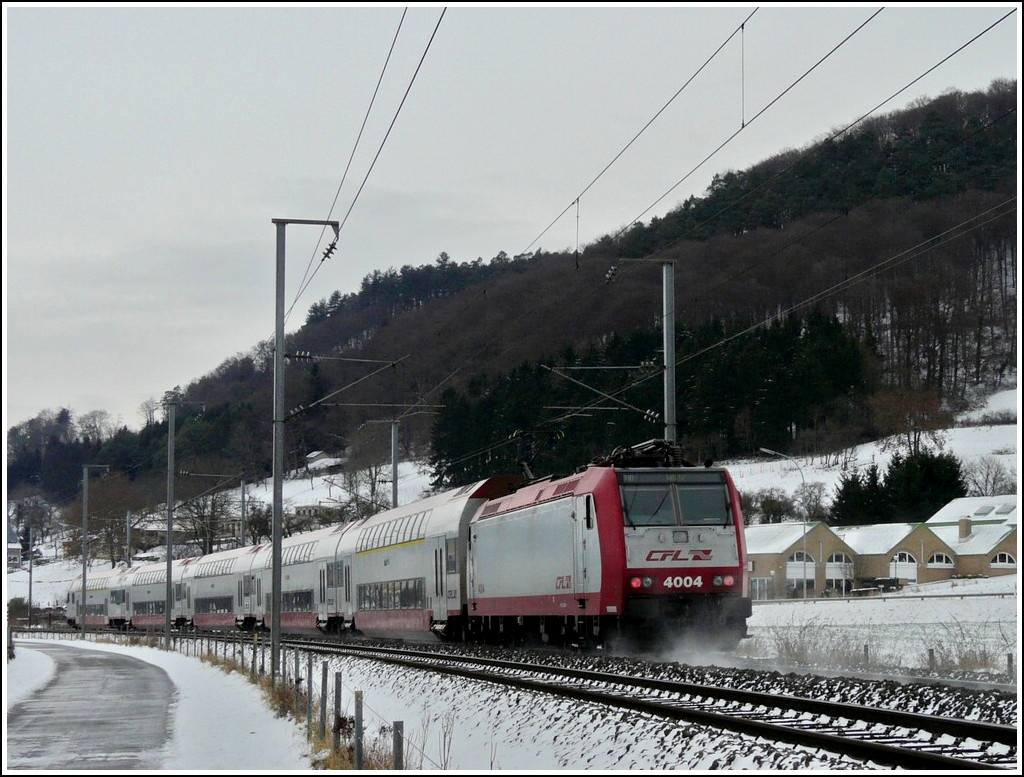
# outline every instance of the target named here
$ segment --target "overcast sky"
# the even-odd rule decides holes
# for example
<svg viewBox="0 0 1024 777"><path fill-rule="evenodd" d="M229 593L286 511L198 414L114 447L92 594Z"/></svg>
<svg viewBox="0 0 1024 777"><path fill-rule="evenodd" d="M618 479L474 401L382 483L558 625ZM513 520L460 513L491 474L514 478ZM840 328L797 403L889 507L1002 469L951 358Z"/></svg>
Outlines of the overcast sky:
<svg viewBox="0 0 1024 777"><path fill-rule="evenodd" d="M293 7L151 4L115 7L6 3L4 13L4 195L5 429L47 409L104 410L131 429L141 426L140 404L204 375L274 334L276 242L272 219L334 219L343 223L337 252L321 265L321 227L294 224L287 230L287 332L300 328L310 305L337 290L350 294L370 271L433 263L442 251L458 262L535 250L574 249L637 220L662 215L691 195L702 196L715 173L749 166L786 149L800 148L876 110L885 114L948 90L985 90L995 78L1017 79L1020 66L1020 16L1015 3L874 6L604 5L363 5Z"/></svg>

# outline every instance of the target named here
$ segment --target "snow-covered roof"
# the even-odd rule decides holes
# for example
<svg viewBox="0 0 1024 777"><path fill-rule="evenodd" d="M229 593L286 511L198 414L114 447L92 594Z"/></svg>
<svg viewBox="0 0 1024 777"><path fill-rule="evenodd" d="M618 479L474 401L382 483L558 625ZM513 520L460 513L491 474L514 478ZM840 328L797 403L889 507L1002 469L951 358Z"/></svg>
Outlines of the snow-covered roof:
<svg viewBox="0 0 1024 777"><path fill-rule="evenodd" d="M746 545L748 554L782 554L802 539L804 531L804 523L785 522L784 523L751 525L745 528ZM806 528L811 529L812 524Z"/></svg>
<svg viewBox="0 0 1024 777"><path fill-rule="evenodd" d="M958 525L943 525L929 528L959 556L968 555L984 555L989 553L1001 543L1005 538L1016 530L1016 524L987 524L979 525L972 523L970 535L960 540Z"/></svg>
<svg viewBox="0 0 1024 777"><path fill-rule="evenodd" d="M953 500L927 520L927 525L933 530L942 525L957 525L960 519L969 518L974 527L982 523L1017 526L1017 494L999 496L966 497Z"/></svg>
<svg viewBox="0 0 1024 777"><path fill-rule="evenodd" d="M831 527L833 532L838 536L858 554L862 555L883 554L888 553L921 524L905 523L891 523L856 526L843 526Z"/></svg>

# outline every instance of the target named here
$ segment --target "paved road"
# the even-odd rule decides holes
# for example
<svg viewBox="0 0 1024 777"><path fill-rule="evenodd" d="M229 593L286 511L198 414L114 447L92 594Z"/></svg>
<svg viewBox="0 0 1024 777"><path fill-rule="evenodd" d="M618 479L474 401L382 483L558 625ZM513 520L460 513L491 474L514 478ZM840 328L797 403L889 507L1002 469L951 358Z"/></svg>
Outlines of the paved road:
<svg viewBox="0 0 1024 777"><path fill-rule="evenodd" d="M13 769L54 770L143 770L160 768L164 748L170 739L172 719L168 707L175 688L163 669L140 660L110 652L64 647L57 644L33 643L31 649L46 653L57 665L53 681L10 709L7 718L7 767Z"/></svg>

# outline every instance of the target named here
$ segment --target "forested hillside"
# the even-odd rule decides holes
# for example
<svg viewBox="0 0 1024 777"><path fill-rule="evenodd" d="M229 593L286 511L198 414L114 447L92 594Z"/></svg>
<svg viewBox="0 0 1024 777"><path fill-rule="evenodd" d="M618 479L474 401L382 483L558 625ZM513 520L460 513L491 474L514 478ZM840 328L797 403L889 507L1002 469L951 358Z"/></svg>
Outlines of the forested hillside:
<svg viewBox="0 0 1024 777"><path fill-rule="evenodd" d="M782 451L824 451L920 425L938 424L978 392L1000 386L1017 364L1017 83L995 82L985 93L954 93L840 129L805 149L785 151L747 170L715 174L703 197L691 197L668 214L609 234L580 250L462 260L446 255L373 272L355 293L337 292L311 306L304 326L287 339L288 466L297 466L311 450L350 451L357 461L379 461L390 455L390 423L397 423L403 455L430 456L438 484L454 485L485 474L527 466L538 474L569 471L609 449L662 435L662 265L673 262L678 436L696 460L734 456L769 446ZM156 415L140 432L87 427L59 408L8 431L8 494L38 494L60 503L78 493L83 462L110 464L139 504L160 491L166 465L167 422ZM272 361L269 343L260 343L185 387L175 436L178 462L192 471L264 476L271 466Z"/></svg>

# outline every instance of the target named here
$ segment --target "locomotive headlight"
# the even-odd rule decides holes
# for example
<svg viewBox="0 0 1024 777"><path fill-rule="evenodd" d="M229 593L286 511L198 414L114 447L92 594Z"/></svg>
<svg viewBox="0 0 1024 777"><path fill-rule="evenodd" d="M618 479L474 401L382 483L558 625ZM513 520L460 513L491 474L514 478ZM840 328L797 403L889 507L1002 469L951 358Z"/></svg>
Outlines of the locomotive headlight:
<svg viewBox="0 0 1024 777"><path fill-rule="evenodd" d="M653 578L649 577L639 578L641 577L634 577L630 579L629 584L632 589L637 590L644 588L650 588L653 584Z"/></svg>
<svg viewBox="0 0 1024 777"><path fill-rule="evenodd" d="M645 577L644 579L643 577L643 587L646 588L650 588L653 584L653 578L649 577Z"/></svg>
<svg viewBox="0 0 1024 777"><path fill-rule="evenodd" d="M721 587L724 582L723 576L719 575L713 576L712 582L713 586L717 587Z"/></svg>

